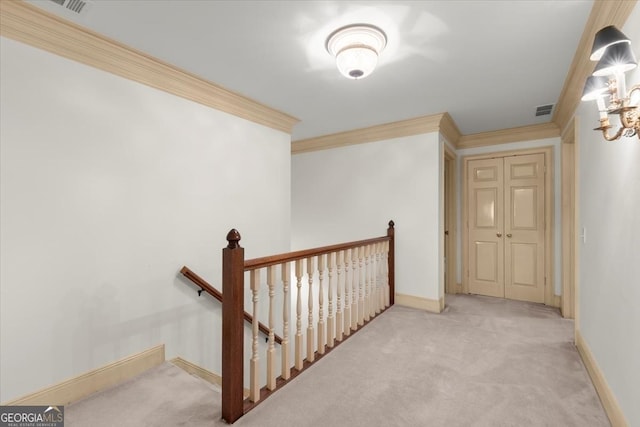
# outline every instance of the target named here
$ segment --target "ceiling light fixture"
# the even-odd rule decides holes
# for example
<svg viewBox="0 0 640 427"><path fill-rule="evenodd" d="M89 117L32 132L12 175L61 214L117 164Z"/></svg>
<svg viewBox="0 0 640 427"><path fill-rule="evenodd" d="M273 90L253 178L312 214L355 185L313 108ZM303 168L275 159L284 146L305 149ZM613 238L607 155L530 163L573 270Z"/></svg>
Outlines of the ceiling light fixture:
<svg viewBox="0 0 640 427"><path fill-rule="evenodd" d="M372 73L377 65L378 57L385 47L387 42L386 34L379 28L375 26L366 24L353 24L338 29L329 35L326 41L326 48L328 52L336 58L336 64L340 72L346 77L352 79L361 79L366 77Z"/></svg>
<svg viewBox="0 0 640 427"><path fill-rule="evenodd" d="M592 75L587 79L582 96L582 101L596 100L600 116L600 127L593 129L602 131L604 138L608 141L618 140L621 136L631 137L635 135L640 139L640 115L638 111L638 99L634 103L631 98L634 92L638 90L640 98L640 85L634 85L628 93L626 89L626 83L624 73L637 67L637 61L631 48L631 41L614 26L609 26L602 29L596 34L590 59L598 62ZM609 135L608 131L613 127L610 123L609 114L615 114L619 116L621 126L614 135ZM609 106L605 105L605 97L610 97Z"/></svg>

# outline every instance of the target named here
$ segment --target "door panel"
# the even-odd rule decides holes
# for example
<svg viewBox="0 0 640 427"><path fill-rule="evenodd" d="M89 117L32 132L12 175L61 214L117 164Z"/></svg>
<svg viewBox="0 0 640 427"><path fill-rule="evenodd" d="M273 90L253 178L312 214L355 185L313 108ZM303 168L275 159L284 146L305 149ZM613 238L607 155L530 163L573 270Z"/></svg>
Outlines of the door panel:
<svg viewBox="0 0 640 427"><path fill-rule="evenodd" d="M536 209L537 203L537 188L533 187L511 187L511 199L512 203L511 216L512 231L516 229L521 230L527 229L530 230L535 229L537 224L537 213Z"/></svg>
<svg viewBox="0 0 640 427"><path fill-rule="evenodd" d="M504 203L503 188L503 172L502 159L484 159L469 161L468 185L469 191L469 237L470 241L469 268L469 292L484 295L504 297L504 249L502 236L503 222L500 210Z"/></svg>
<svg viewBox="0 0 640 427"><path fill-rule="evenodd" d="M468 289L470 293L536 302L544 302L545 280L544 204L545 196L545 155L541 153L469 161L467 169L469 246Z"/></svg>
<svg viewBox="0 0 640 427"><path fill-rule="evenodd" d="M544 154L534 154L531 155L504 157L505 183L505 216L504 220L505 242L505 294L506 298L544 303L544 269Z"/></svg>
<svg viewBox="0 0 640 427"><path fill-rule="evenodd" d="M511 250L510 262L513 273L513 284L521 286L534 286L538 283L537 270L537 259L536 255L537 251L537 245L533 244L513 243L508 245Z"/></svg>
<svg viewBox="0 0 640 427"><path fill-rule="evenodd" d="M497 208L498 193L496 188L481 188L479 189L475 189L474 194L474 206L476 210L474 217L475 227L478 229L482 228L487 229L495 229L497 224L496 223L498 217Z"/></svg>
<svg viewBox="0 0 640 427"><path fill-rule="evenodd" d="M496 282L498 279L497 266L498 268L498 252L497 243L493 242L476 242L475 245L476 256L475 275L476 279L487 282Z"/></svg>

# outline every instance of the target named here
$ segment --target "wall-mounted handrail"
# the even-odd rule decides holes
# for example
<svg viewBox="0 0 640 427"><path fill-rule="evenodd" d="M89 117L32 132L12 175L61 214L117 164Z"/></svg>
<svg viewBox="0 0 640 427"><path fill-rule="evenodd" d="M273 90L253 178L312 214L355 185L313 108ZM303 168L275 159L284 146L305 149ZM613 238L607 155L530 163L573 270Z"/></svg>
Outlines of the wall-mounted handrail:
<svg viewBox="0 0 640 427"><path fill-rule="evenodd" d="M222 302L223 298L222 293L215 288L211 285L205 280L187 267L183 266L180 272L182 274L196 285L202 289L199 292L205 291L220 302Z"/></svg>
<svg viewBox="0 0 640 427"><path fill-rule="evenodd" d="M212 286L205 280L187 267L183 266L180 272L182 274L192 282L201 288L198 292L205 292L212 296L220 302L223 303L223 294L218 290ZM269 328L259 321L259 331L268 336L269 334ZM253 323L253 316L244 310L244 319L249 323ZM275 339L276 343L281 344L283 339L279 336L275 334Z"/></svg>

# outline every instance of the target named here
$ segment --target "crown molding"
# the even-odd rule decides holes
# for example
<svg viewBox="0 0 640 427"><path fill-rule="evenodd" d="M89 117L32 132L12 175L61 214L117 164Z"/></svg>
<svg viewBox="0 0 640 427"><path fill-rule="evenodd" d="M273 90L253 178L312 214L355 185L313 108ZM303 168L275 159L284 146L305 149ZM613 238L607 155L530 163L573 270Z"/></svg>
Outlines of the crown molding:
<svg viewBox="0 0 640 427"><path fill-rule="evenodd" d="M461 136L456 146L457 149L473 148L477 147L525 141L542 139L556 137L560 137L560 130L554 122L525 126L488 132L466 135Z"/></svg>
<svg viewBox="0 0 640 427"><path fill-rule="evenodd" d="M172 94L262 125L291 134L292 130L298 119L252 100L101 35L22 1L1 0L0 5L0 35L4 36ZM622 27L638 0L595 0L553 115L553 123L523 127L469 135L462 135L450 115L443 113L302 140L294 141L291 148L294 154L438 131L457 149L559 136L559 130L564 129L576 110L582 91L582 85L595 66L588 58L594 34L601 28L607 25Z"/></svg>
<svg viewBox="0 0 640 427"><path fill-rule="evenodd" d="M298 119L252 100L143 53L22 1L13 1L1 0L0 5L0 35L131 80L239 117L290 134Z"/></svg>
<svg viewBox="0 0 640 427"><path fill-rule="evenodd" d="M437 114L379 125L312 138L294 141L291 144L293 154L337 148L352 145L421 134L439 131L441 122L446 113Z"/></svg>
<svg viewBox="0 0 640 427"><path fill-rule="evenodd" d="M392 123L379 126L296 141L292 143L292 154L338 147L434 131L438 131L457 149L471 148L555 137L560 137L561 130L565 130L576 110L581 98L582 86L595 67L595 63L589 60L590 49L596 32L607 25L623 26L638 0L595 0L577 49L570 67L552 117L552 122L541 124L467 135L461 135L454 121L448 113L426 116L432 120L428 129L414 129L410 131L402 125L409 121ZM395 130L400 131L394 135ZM422 118L414 119L418 121Z"/></svg>
<svg viewBox="0 0 640 427"><path fill-rule="evenodd" d="M553 122L467 135L461 135L452 117L447 112L443 113L359 129L296 141L292 141L292 154L297 154L377 141L434 132L438 132L456 149L472 148L556 137L560 137L560 128Z"/></svg>
<svg viewBox="0 0 640 427"><path fill-rule="evenodd" d="M565 129L578 106L582 93L584 83L589 75L593 72L596 63L589 60L593 40L597 31L606 26L611 25L621 28L636 5L637 0L595 0L584 30L566 78L555 109L552 120L560 129Z"/></svg>
<svg viewBox="0 0 640 427"><path fill-rule="evenodd" d="M440 132L445 139L454 147L457 148L460 139L462 135L457 126L455 122L448 112L445 112L441 120L440 125Z"/></svg>

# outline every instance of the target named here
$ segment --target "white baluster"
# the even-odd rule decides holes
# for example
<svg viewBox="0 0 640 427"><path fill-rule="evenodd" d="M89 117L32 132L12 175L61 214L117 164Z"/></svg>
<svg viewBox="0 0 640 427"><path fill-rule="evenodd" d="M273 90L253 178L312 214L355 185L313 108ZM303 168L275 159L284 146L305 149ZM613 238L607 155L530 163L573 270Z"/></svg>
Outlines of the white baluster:
<svg viewBox="0 0 640 427"><path fill-rule="evenodd" d="M258 338L259 331L258 308L258 303L259 299L258 294L260 286L260 269L251 270L250 279L250 286L252 293L253 310L252 331L252 356L250 362L250 399L253 403L259 401L260 397L259 372Z"/></svg>
<svg viewBox="0 0 640 427"><path fill-rule="evenodd" d="M358 312L358 323L361 327L364 323L365 312L364 308L365 302L365 285L366 273L364 264L364 260L366 252L366 247L359 247L359 289Z"/></svg>
<svg viewBox="0 0 640 427"><path fill-rule="evenodd" d="M276 368L275 345L275 334L274 330L275 326L274 313L275 279L275 267L269 266L267 269L267 284L269 291L269 331L267 357L267 388L273 391L276 387Z"/></svg>
<svg viewBox="0 0 640 427"><path fill-rule="evenodd" d="M295 271L297 283L297 296L296 319L295 351L295 368L299 370L303 369L303 346L302 323L302 299L301 295L302 281L302 276L303 272L302 267L302 260L295 260Z"/></svg>
<svg viewBox="0 0 640 427"><path fill-rule="evenodd" d="M342 268L344 260L344 252L340 250L337 254L337 280L336 284L337 294L337 301L336 324L336 337L337 341L342 341L343 337L343 328L344 324L343 315L343 309L342 292L343 282L344 278L342 274Z"/></svg>
<svg viewBox="0 0 640 427"><path fill-rule="evenodd" d="M318 256L319 287L318 295L319 307L319 318L317 328L318 346L318 353L321 355L325 353L326 343L326 326L324 320L324 291L323 287L324 271L326 268L326 256L323 254Z"/></svg>
<svg viewBox="0 0 640 427"><path fill-rule="evenodd" d="M375 308L377 295L376 294L376 280L377 276L376 251L376 244L369 245L371 249L370 256L370 283L369 306L369 314L370 318L375 317Z"/></svg>
<svg viewBox="0 0 640 427"><path fill-rule="evenodd" d="M308 290L308 314L307 343L307 360L312 363L315 359L315 341L313 311L313 292L312 287L314 271L315 271L314 261L314 257L309 257L307 260L307 272L309 289Z"/></svg>
<svg viewBox="0 0 640 427"><path fill-rule="evenodd" d="M384 246L384 242L381 242L380 245L380 305L379 303L380 312L385 309L385 290L386 286L385 277L385 259Z"/></svg>
<svg viewBox="0 0 640 427"><path fill-rule="evenodd" d="M370 289L368 302L369 314L370 319L375 316L375 278L376 280L375 246L373 243L370 247L370 257L369 264L370 262L369 288Z"/></svg>
<svg viewBox="0 0 640 427"><path fill-rule="evenodd" d="M345 306L344 313L344 334L348 336L350 335L351 330L350 326L351 322L351 297L352 275L350 269L351 253L351 249L347 249L344 253L344 278L345 276L344 285L345 292L344 305Z"/></svg>
<svg viewBox="0 0 640 427"><path fill-rule="evenodd" d="M376 315L376 270L378 266L376 262L376 247L375 242L371 247L371 292L369 295L369 316L373 319Z"/></svg>
<svg viewBox="0 0 640 427"><path fill-rule="evenodd" d="M351 329L355 331L357 329L358 319L358 297L357 290L359 281L358 256L358 248L353 248L352 253L352 291L351 318Z"/></svg>
<svg viewBox="0 0 640 427"><path fill-rule="evenodd" d="M283 333L281 347L281 358L282 366L281 375L284 380L288 380L290 377L290 365L289 342L289 324L290 302L289 290L290 276L291 276L289 263L281 263L281 272L283 284L283 296L284 300L283 305Z"/></svg>
<svg viewBox="0 0 640 427"><path fill-rule="evenodd" d="M365 290L364 313L364 320L369 321L371 317L370 315L371 293L371 270L372 266L371 259L371 245L367 245L365 249Z"/></svg>
<svg viewBox="0 0 640 427"><path fill-rule="evenodd" d="M336 256L335 252L328 254L328 306L327 329L327 343L328 347L334 347L335 333L335 322L333 310L333 279L336 263Z"/></svg>
<svg viewBox="0 0 640 427"><path fill-rule="evenodd" d="M384 266L385 288L385 307L389 307L390 303L390 298L389 275L389 270L388 266L389 258L389 241L386 241L384 247Z"/></svg>
<svg viewBox="0 0 640 427"><path fill-rule="evenodd" d="M376 243L375 247L376 249L376 290L375 297L376 295L375 304L375 313L378 314L381 312L382 304L382 276L381 247L381 243Z"/></svg>

